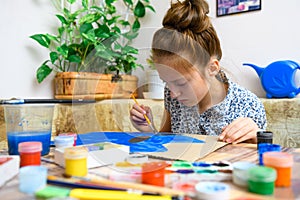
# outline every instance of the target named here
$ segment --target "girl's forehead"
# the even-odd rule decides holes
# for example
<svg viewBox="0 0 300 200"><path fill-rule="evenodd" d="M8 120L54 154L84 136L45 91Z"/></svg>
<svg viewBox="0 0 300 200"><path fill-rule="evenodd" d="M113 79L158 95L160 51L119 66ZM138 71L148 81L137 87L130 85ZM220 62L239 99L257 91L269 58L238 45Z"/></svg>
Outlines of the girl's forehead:
<svg viewBox="0 0 300 200"><path fill-rule="evenodd" d="M166 65L161 64L157 64L157 69L162 80L169 82L174 82L186 79L190 79L197 71L196 70L192 68L190 69L183 67L172 67L175 65L170 65L164 64Z"/></svg>

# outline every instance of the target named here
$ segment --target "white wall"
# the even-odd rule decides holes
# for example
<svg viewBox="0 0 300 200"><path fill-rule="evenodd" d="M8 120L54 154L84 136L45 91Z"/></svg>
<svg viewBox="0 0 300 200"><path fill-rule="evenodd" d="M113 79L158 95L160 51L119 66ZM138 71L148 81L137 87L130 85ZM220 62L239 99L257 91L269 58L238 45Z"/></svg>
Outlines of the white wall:
<svg viewBox="0 0 300 200"><path fill-rule="evenodd" d="M300 25L298 21L300 14L299 10L300 4L300 0L262 0L262 10L259 11L217 18L215 16L215 0L208 0L211 7L211 17L220 38L223 51L222 65L233 73L233 78L242 85L248 88L262 98L265 94L261 86L257 75L251 68L242 66L242 63L249 62L264 67L277 60L290 59L300 63ZM49 0L1 0L0 25L1 34L0 41L0 56L2 62L0 66L1 71L0 76L0 99L13 97L30 98L53 98L53 89L51 76L41 84L36 83L35 72L38 67L47 57L49 52L38 45L36 42L28 37L33 34L50 32L54 34L57 21L54 15L57 12ZM140 49L140 61L146 65L145 58L147 57L153 32L161 26L161 22L164 15L169 6L169 0L152 0L154 6L156 10L156 14L151 14L148 18L143 20L143 27L142 32L135 43ZM139 76L141 85L144 78L144 71L138 70L133 73Z"/></svg>

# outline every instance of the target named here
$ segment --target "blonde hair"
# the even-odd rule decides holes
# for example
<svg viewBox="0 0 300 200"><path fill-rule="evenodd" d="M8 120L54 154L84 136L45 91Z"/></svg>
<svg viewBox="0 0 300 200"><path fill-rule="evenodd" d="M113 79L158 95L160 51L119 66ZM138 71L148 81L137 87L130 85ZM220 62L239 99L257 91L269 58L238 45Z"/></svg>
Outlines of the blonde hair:
<svg viewBox="0 0 300 200"><path fill-rule="evenodd" d="M188 61L192 65L196 64L202 66L206 66L211 58L213 56L220 60L222 56L222 52L219 40L215 30L212 25L208 16L209 8L207 2L204 0L186 0L182 2L177 0L175 3L171 3L171 7L167 12L163 20L163 28L162 28L155 32L152 43L152 52L154 61L156 62L167 57L179 56Z"/></svg>

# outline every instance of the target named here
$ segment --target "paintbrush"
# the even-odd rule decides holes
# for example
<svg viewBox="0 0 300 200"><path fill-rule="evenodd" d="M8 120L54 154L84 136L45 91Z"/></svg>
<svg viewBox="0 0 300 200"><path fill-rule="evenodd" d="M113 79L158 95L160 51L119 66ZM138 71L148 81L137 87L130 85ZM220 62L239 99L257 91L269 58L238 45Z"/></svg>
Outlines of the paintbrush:
<svg viewBox="0 0 300 200"><path fill-rule="evenodd" d="M140 137L135 137L129 140L130 143L136 143L144 141L150 138L150 136L138 136ZM153 132L155 134L159 133L158 132L156 128L155 128L153 124L150 120L146 114L143 114L144 117L147 123ZM135 95L131 95L132 98L137 105L139 105L139 104L134 96Z"/></svg>
<svg viewBox="0 0 300 200"><path fill-rule="evenodd" d="M129 182L121 181L114 181L97 177L76 177L72 176L73 179L77 179L83 181L81 182L85 182L87 181L91 184L103 187L109 187L121 190L126 190L141 191L144 193L164 195L168 195L180 197L184 196L184 192L182 191L177 190L165 187L151 185L138 183Z"/></svg>
<svg viewBox="0 0 300 200"><path fill-rule="evenodd" d="M10 99L0 99L0 104L43 104L62 103L66 103L70 104L75 103L79 104L82 103L94 103L97 101L90 99L21 99L14 98Z"/></svg>
<svg viewBox="0 0 300 200"><path fill-rule="evenodd" d="M159 132L157 130L152 123L146 114L143 115L149 126L154 133L155 133ZM132 98L136 104L140 106L136 99L134 95L131 95Z"/></svg>

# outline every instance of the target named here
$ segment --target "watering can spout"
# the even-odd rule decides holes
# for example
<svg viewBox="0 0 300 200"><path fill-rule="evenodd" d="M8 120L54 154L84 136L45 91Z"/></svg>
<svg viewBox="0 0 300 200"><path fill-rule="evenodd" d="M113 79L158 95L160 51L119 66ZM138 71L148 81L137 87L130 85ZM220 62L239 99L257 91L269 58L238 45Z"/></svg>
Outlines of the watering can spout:
<svg viewBox="0 0 300 200"><path fill-rule="evenodd" d="M253 64L247 63L243 63L244 66L249 66L253 68L256 72L258 75L260 77L264 70L264 68L259 67Z"/></svg>

